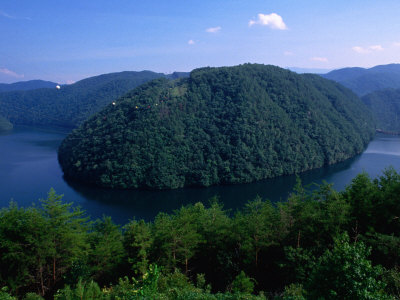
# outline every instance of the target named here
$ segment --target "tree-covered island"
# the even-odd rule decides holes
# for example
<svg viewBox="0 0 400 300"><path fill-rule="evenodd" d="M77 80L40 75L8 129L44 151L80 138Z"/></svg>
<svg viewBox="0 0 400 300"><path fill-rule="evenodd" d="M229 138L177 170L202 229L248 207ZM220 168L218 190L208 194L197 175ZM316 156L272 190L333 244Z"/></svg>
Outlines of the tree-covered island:
<svg viewBox="0 0 400 300"><path fill-rule="evenodd" d="M135 188L168 189L189 186L208 186L218 184L232 184L249 182L271 177L301 172L345 160L361 152L373 136L375 128L370 112L355 94L335 82L310 74L301 75L273 66L247 64L233 67L203 68L192 71L189 78L175 80L159 79L145 84L116 100L75 130L64 140L59 149L59 160L66 178L110 188Z"/></svg>

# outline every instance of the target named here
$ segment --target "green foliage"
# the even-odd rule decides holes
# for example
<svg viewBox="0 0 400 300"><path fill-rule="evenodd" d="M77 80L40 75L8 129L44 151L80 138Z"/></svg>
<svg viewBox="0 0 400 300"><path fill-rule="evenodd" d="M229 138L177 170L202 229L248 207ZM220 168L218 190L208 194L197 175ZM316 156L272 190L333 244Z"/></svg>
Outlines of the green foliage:
<svg viewBox="0 0 400 300"><path fill-rule="evenodd" d="M124 248L127 253L129 262L130 262L135 273L143 274L147 271L149 263L149 252L153 244L153 238L150 225L144 222L144 220L139 221L131 220L124 228Z"/></svg>
<svg viewBox="0 0 400 300"><path fill-rule="evenodd" d="M373 267L371 263L367 258L370 254L370 249L361 242L350 244L348 234L343 234L335 240L334 248L325 252L320 258L312 272L307 287L311 299L381 299L390 298L385 296L384 292L385 284L378 279L382 274L382 269L377 267Z"/></svg>
<svg viewBox="0 0 400 300"><path fill-rule="evenodd" d="M11 289L15 294L20 289L39 282L42 274L48 253L49 244L46 236L47 226L47 222L36 208L23 209L18 207L15 203L10 203L9 208L3 208L0 212L0 277Z"/></svg>
<svg viewBox="0 0 400 300"><path fill-rule="evenodd" d="M46 200L42 200L42 209L32 208L27 209L19 208L13 202L8 209L2 209L0 213L0 241L0 278L8 283L14 293L18 294L27 289L37 291L43 296L61 281L74 262L83 259L87 254L86 234L87 230L86 219L82 217L83 212L74 208L71 212L71 204L66 204L61 201L62 196L57 195L53 189L51 189Z"/></svg>
<svg viewBox="0 0 400 300"><path fill-rule="evenodd" d="M86 257L88 250L86 235L87 231L87 219L79 207L71 209L72 203L62 203L62 195L57 195L54 189L51 189L48 194L48 199L41 200L43 209L43 213L48 225L46 240L49 244L47 250L48 270L50 270L52 286L54 285L63 277L74 262L80 261Z"/></svg>
<svg viewBox="0 0 400 300"><path fill-rule="evenodd" d="M43 300L44 298L37 294L33 293L28 293L24 296L23 300Z"/></svg>
<svg viewBox="0 0 400 300"><path fill-rule="evenodd" d="M315 255L311 249L306 249L299 247L295 248L293 247L285 247L285 253L287 261L282 266L289 269L288 275L288 279L290 279L295 282L305 282L308 277L311 273L314 268L316 263L316 259Z"/></svg>
<svg viewBox="0 0 400 300"><path fill-rule="evenodd" d="M57 291L57 292L54 296L54 300L80 300L109 299L106 295L105 296L96 282L91 281L87 283L82 282L82 280L79 280L75 288L73 289L68 285L62 289Z"/></svg>
<svg viewBox="0 0 400 300"><path fill-rule="evenodd" d="M189 261L195 254L198 246L202 241L202 237L199 233L196 225L193 221L197 214L197 207L183 207L175 212L174 216L161 213L157 216L154 222L155 240L155 245L160 254L162 260L169 269L173 269L180 265L185 265L185 272L187 275L189 268Z"/></svg>
<svg viewBox="0 0 400 300"><path fill-rule="evenodd" d="M389 294L394 296L395 300L400 298L400 269L397 265L396 267L392 269L386 270L385 271L382 278L383 281L386 285L386 290Z"/></svg>
<svg viewBox="0 0 400 300"><path fill-rule="evenodd" d="M253 293L255 284L254 285L254 280L246 275L242 270L235 278L233 282L232 283L232 292L235 293L251 294Z"/></svg>
<svg viewBox="0 0 400 300"><path fill-rule="evenodd" d="M242 245L241 249L247 256L248 261L253 262L256 268L259 264L259 252L278 243L278 230L277 225L279 224L276 210L271 203L267 201L263 202L261 198L257 197L254 201L249 202L244 209L244 213L238 213L235 218L234 222L236 223L237 228L236 230L239 234L238 238Z"/></svg>
<svg viewBox="0 0 400 300"><path fill-rule="evenodd" d="M190 292L196 291L196 287L189 281L189 278L182 273L177 269L174 270L174 271L170 273L164 274L160 278L160 279L158 283L158 288L161 293L172 294L177 294L182 291L192 291Z"/></svg>
<svg viewBox="0 0 400 300"><path fill-rule="evenodd" d="M137 88L94 116L66 138L59 148L59 160L66 177L83 182L114 188L135 188L168 189L190 186L208 186L216 184L231 184L248 182L276 176L301 172L344 160L362 151L373 135L374 127L370 113L353 93L339 85L315 75L298 75L287 70L271 66L245 64L240 66L219 68L205 68L192 71L190 77L171 82L164 79L154 80Z"/></svg>
<svg viewBox="0 0 400 300"><path fill-rule="evenodd" d="M206 292L210 292L211 290L211 285L206 283L205 275L201 273L198 273L196 279L196 287L199 289L205 290Z"/></svg>
<svg viewBox="0 0 400 300"><path fill-rule="evenodd" d="M126 277L120 279L117 285L104 292L112 299L162 299L158 292L158 283L160 275L160 269L155 265L150 265L148 271L144 273L141 279L137 279L133 277L131 281Z"/></svg>
<svg viewBox="0 0 400 300"><path fill-rule="evenodd" d="M301 284L292 284L290 285L285 287L284 291L281 298L283 300L306 300L305 293L306 295L306 292Z"/></svg>
<svg viewBox="0 0 400 300"><path fill-rule="evenodd" d="M8 293L8 291L7 287L4 287L0 289L0 299L5 300L16 300L16 298L12 296Z"/></svg>
<svg viewBox="0 0 400 300"><path fill-rule="evenodd" d="M120 269L125 253L123 245L123 239L121 231L119 227L113 223L110 217L103 217L103 219L95 221L89 236L90 250L88 263L91 267L91 272L96 275L92 276L98 281L102 283L109 283L115 280L115 276L118 269Z"/></svg>

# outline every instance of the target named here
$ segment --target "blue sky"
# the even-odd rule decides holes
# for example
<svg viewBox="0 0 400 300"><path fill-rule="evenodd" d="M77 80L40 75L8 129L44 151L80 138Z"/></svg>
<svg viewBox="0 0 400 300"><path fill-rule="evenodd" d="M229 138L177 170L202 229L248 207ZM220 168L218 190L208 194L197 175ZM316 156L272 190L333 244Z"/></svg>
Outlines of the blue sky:
<svg viewBox="0 0 400 300"><path fill-rule="evenodd" d="M248 62L270 64L286 67L333 69L351 66L371 67L377 64L400 63L400 0L371 1L367 0L322 0L316 1L300 0L241 0L149 0L145 1L127 0L76 0L63 1L1 0L0 5L0 82L11 82L35 79L43 79L62 83L73 82L93 75L128 70L150 70L159 72L188 71L198 67L235 65Z"/></svg>

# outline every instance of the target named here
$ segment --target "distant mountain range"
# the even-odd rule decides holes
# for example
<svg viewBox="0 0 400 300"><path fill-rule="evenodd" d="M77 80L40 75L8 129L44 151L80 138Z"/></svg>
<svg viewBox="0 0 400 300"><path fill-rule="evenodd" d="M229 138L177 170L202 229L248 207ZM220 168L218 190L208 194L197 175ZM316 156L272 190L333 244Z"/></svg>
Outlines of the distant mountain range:
<svg viewBox="0 0 400 300"><path fill-rule="evenodd" d="M47 88L38 88L44 86L45 81L32 81L3 85L9 88L19 88L20 90L0 93L0 116L4 117L14 124L55 126L70 127L75 127L108 104L140 85L151 80L162 77L169 79L175 79L183 77L187 77L190 73L176 72L168 75L149 71L134 72L132 71L125 71L126 72L111 73L88 78L69 85L63 85L60 89L56 89L56 83L47 82ZM31 90L27 90L30 86Z"/></svg>
<svg viewBox="0 0 400 300"><path fill-rule="evenodd" d="M345 68L332 71L326 74L320 75L323 77L340 83L349 88L358 95L362 96L375 91L390 88L400 88L400 64L391 64L387 65L380 65L368 69L356 67L352 68Z"/></svg>
<svg viewBox="0 0 400 300"><path fill-rule="evenodd" d="M0 92L18 91L22 91L38 89L45 88L55 88L58 84L50 81L38 80L31 80L29 81L23 81L9 84L1 83L0 84Z"/></svg>
<svg viewBox="0 0 400 300"><path fill-rule="evenodd" d="M389 132L400 132L400 64L390 64L386 65L379 65L368 69L356 67L352 68L346 68L335 70L321 76L325 78L333 80L349 88L354 92L361 97L362 101L369 107L373 114L378 129Z"/></svg>

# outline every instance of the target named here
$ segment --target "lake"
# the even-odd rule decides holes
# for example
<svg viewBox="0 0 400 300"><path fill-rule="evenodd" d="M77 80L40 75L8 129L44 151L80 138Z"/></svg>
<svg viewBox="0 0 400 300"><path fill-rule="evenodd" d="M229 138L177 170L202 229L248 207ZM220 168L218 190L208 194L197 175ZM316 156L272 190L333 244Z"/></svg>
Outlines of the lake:
<svg viewBox="0 0 400 300"><path fill-rule="evenodd" d="M62 172L57 160L57 149L60 143L67 133L59 130L16 126L12 131L5 133L0 133L0 207L5 207L9 205L10 199L16 201L19 206L27 207L33 204L40 205L39 199L47 198L47 193L52 186L58 194L63 194L65 202L71 202L82 207L93 219L106 215L111 216L116 223L124 224L131 218L152 220L159 211L170 212L186 204L198 202L202 202L207 205L210 198L217 196L226 209L235 210L243 207L246 202L253 199L258 195L265 199L277 201L286 199L296 182L296 176L286 176L242 185L216 186L208 188L189 188L166 191L153 191L131 190L125 191L104 189L66 182L63 178ZM334 184L334 188L341 190L345 188L358 173L365 171L372 177L380 176L385 167L394 166L398 171L400 167L400 137L378 134L363 153L353 158L341 163L300 174L303 184L320 183L324 180Z"/></svg>

